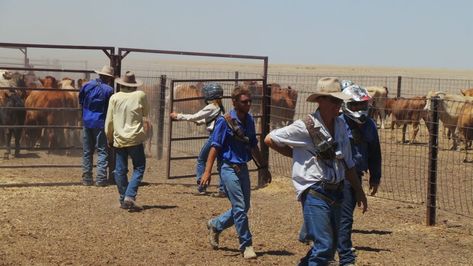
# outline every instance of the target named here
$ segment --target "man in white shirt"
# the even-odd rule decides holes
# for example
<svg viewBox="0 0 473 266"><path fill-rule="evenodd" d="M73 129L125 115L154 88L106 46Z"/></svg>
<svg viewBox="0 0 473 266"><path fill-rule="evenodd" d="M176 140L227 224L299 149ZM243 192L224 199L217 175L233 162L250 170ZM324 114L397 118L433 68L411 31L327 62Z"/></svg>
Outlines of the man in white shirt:
<svg viewBox="0 0 473 266"><path fill-rule="evenodd" d="M304 222L307 229L307 238L313 240L314 244L300 263L300 265L326 265L334 256L336 248L341 209L341 203L343 199L343 180L347 177L355 191L356 200L359 207L363 204L363 212L367 211L367 200L356 174L355 165L352 158L350 143L344 121L338 117L341 104L351 96L341 93L341 84L337 78L323 78L318 81L316 91L307 98L307 102L317 102L318 106L316 111L303 120L298 120L288 126L274 130L266 136L265 142L269 147L286 156L293 158L292 178L298 199L302 204Z"/></svg>
<svg viewBox="0 0 473 266"><path fill-rule="evenodd" d="M135 203L139 185L141 183L146 167L146 160L143 143L147 137L144 128L143 118L147 116L149 112L149 105L145 92L137 90L143 83L139 80L135 79L135 74L128 70L122 77L115 80L120 86L120 91L111 96L107 112L105 123L105 131L109 145L113 145L115 149L116 154L114 178L119 192L119 200L121 208L136 211L143 209ZM133 172L130 181L127 179L128 167L128 157L131 157L133 165Z"/></svg>

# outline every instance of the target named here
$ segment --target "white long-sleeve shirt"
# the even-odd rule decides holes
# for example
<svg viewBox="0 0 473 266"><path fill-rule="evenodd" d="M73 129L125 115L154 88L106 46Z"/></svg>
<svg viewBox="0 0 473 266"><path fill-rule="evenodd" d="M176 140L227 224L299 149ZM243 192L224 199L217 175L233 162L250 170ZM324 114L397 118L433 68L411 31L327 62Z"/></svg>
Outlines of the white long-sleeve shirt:
<svg viewBox="0 0 473 266"><path fill-rule="evenodd" d="M207 131L211 132L213 130L215 122L215 118L220 114L221 110L219 106L213 103L210 103L196 113L194 114L177 114L176 120L180 120L191 121L198 123L196 124L206 124L210 121L212 121L207 127Z"/></svg>
<svg viewBox="0 0 473 266"><path fill-rule="evenodd" d="M130 90L127 88L122 88L120 92L113 94L110 99L105 122L105 131L108 141L113 142L113 146L119 148L128 147L138 145L144 142L146 138L146 134L143 125L143 117L147 116L149 112L149 104L147 100L146 95L143 91L134 90Z"/></svg>
<svg viewBox="0 0 473 266"><path fill-rule="evenodd" d="M340 183L345 177L345 169L342 161L338 160L326 160L318 159L312 155L316 153L316 150L305 124L302 120L298 120L293 123L285 127L273 130L269 134L273 142L280 147L287 145L293 148L293 161L292 176L293 184L299 201L302 194L302 192L317 182L322 181L330 183ZM354 163L352 159L351 148L349 139L345 125L345 122L338 116L335 120L335 136L333 138L337 145L336 151L341 151L348 168L354 167ZM315 118L314 123L314 127L322 127L326 134L330 134L322 122L319 112L313 114Z"/></svg>

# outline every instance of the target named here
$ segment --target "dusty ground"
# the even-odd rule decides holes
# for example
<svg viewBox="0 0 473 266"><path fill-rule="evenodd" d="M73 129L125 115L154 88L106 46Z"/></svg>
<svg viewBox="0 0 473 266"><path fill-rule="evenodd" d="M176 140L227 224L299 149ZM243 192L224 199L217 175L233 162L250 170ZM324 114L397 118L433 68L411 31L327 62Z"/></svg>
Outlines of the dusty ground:
<svg viewBox="0 0 473 266"><path fill-rule="evenodd" d="M2 176L0 219L0 265L48 265L66 264L97 265L239 265L243 264L266 265L295 265L309 248L297 241L297 234L301 221L301 212L289 179L277 176L271 185L265 188L252 191L252 206L250 210L250 225L254 238L254 245L259 259L249 262L244 261L239 253L237 235L232 227L221 235L221 250L213 251L208 244L205 223L210 217L217 215L229 207L229 200L194 195L195 188L189 180L166 181L157 177L158 165L151 163L145 178L150 184L140 188L138 200L145 208L143 212L131 213L119 208L115 185L103 188L81 186L77 181L81 169L66 169L25 171L23 181L33 185L9 187L4 184L15 183L6 176ZM471 265L473 261L473 233L471 220L453 216L434 227L425 227L422 206L369 197L369 212L363 215L357 211L355 221L354 244L358 251L358 265ZM52 186L42 186L31 181L48 182ZM37 177L32 181L30 174Z"/></svg>

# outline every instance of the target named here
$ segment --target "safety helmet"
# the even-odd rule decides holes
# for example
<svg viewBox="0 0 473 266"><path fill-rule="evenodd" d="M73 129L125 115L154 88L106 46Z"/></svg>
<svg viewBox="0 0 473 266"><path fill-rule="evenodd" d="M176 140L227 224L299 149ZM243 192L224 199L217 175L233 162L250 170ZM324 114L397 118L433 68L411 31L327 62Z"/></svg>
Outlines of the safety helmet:
<svg viewBox="0 0 473 266"><path fill-rule="evenodd" d="M341 83L342 90L350 86L354 85L354 82L350 80L342 80Z"/></svg>
<svg viewBox="0 0 473 266"><path fill-rule="evenodd" d="M210 84L206 84L203 88L203 90L205 101L209 101L217 99L221 99L223 96L223 89L219 84L215 83L208 83Z"/></svg>
<svg viewBox="0 0 473 266"><path fill-rule="evenodd" d="M369 101L371 98L369 95L367 90L359 85L353 84L343 89L343 93L352 97L343 103L342 106L343 113L356 122L362 124L366 122L368 117L369 105ZM360 105L360 103L366 103L361 106L362 107L354 108L354 105Z"/></svg>

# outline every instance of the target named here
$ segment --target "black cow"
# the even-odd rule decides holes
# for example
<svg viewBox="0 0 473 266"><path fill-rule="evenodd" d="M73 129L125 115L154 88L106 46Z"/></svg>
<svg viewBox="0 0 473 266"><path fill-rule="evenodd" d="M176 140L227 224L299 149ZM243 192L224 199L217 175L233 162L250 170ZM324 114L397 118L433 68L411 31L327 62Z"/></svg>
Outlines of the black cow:
<svg viewBox="0 0 473 266"><path fill-rule="evenodd" d="M4 159L9 159L9 155L11 154L11 140L13 134L15 138L15 157L19 156L20 148L20 141L22 132L22 128L17 128L14 126L20 126L24 124L26 113L23 97L16 91L3 91L2 94L4 100L0 110L0 125L12 126L4 129L3 136L1 136L5 142L6 150L4 154Z"/></svg>

